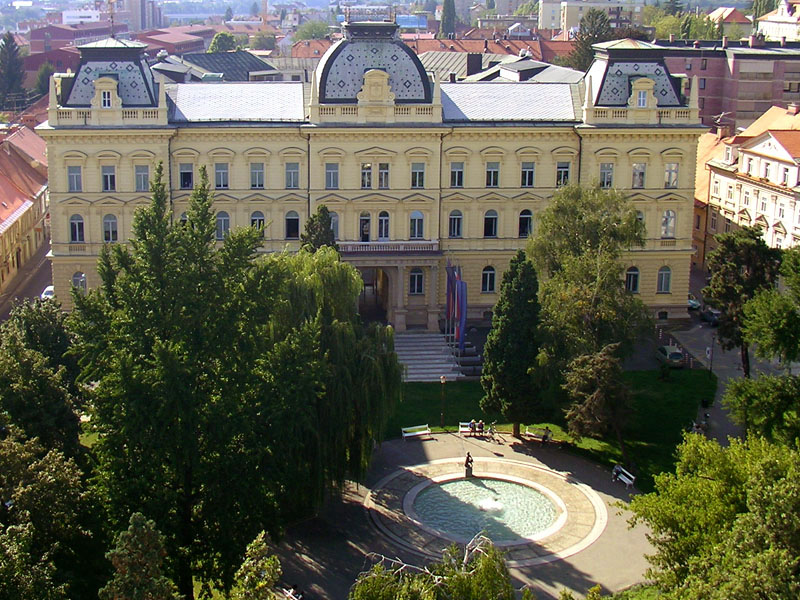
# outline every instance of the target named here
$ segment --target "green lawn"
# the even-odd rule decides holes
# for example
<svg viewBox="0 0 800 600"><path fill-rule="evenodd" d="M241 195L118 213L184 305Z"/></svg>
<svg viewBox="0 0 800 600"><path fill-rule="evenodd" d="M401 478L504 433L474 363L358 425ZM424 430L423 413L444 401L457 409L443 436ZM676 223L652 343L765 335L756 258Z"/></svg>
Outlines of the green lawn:
<svg viewBox="0 0 800 600"><path fill-rule="evenodd" d="M674 461L674 449L680 441L682 433L695 417L701 398L713 399L716 388L716 377L710 377L706 370L671 370L669 380L659 380L660 371L640 371L626 372L625 376L633 395L633 411L626 433L626 444L630 455L639 472L637 487L646 491L652 490L652 475L673 469ZM406 383L404 389L404 398L390 422L387 437L399 437L401 427L429 424L433 431L440 431L441 383ZM457 422L482 419L487 423L497 420L502 431L511 431L511 424L504 423L500 415L482 413L478 404L482 393L479 381L459 381L445 384L445 429L451 431L457 428ZM602 464L612 465L621 461L621 452L615 439L608 438L602 440L583 438L580 442L567 447L567 451L574 451ZM563 421L550 423L535 423L536 427L547 425L553 430L555 439L568 440Z"/></svg>

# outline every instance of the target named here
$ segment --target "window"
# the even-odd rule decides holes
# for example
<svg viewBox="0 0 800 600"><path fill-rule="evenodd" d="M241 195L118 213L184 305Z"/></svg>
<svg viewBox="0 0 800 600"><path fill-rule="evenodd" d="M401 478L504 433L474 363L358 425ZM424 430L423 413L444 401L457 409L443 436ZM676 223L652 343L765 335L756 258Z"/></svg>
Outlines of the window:
<svg viewBox="0 0 800 600"><path fill-rule="evenodd" d="M458 188L463 187L464 179L464 162L451 162L450 179L450 183L451 187Z"/></svg>
<svg viewBox="0 0 800 600"><path fill-rule="evenodd" d="M743 196L743 202L744 206L749 206L750 204L750 192L749 190L745 190Z"/></svg>
<svg viewBox="0 0 800 600"><path fill-rule="evenodd" d="M732 149L730 146L726 146L725 149L725 157L724 159L726 163L731 163L733 159L732 156Z"/></svg>
<svg viewBox="0 0 800 600"><path fill-rule="evenodd" d="M521 187L534 187L535 183L535 162L523 162L521 166Z"/></svg>
<svg viewBox="0 0 800 600"><path fill-rule="evenodd" d="M712 186L712 194L716 196L719 196L720 184L719 180L714 179Z"/></svg>
<svg viewBox="0 0 800 600"><path fill-rule="evenodd" d="M110 214L103 217L103 238L105 243L113 243L118 241L118 224L116 216Z"/></svg>
<svg viewBox="0 0 800 600"><path fill-rule="evenodd" d="M675 237L675 233L676 215L673 210L667 210L663 212L662 223L662 229L661 233L663 238L671 238Z"/></svg>
<svg viewBox="0 0 800 600"><path fill-rule="evenodd" d="M678 187L678 163L666 163L665 168L665 183L664 181L665 188L673 189Z"/></svg>
<svg viewBox="0 0 800 600"><path fill-rule="evenodd" d="M696 230L700 230L701 222L701 216L699 215L695 215L695 228Z"/></svg>
<svg viewBox="0 0 800 600"><path fill-rule="evenodd" d="M725 220L724 231L725 233L729 233L731 229L731 219L726 217Z"/></svg>
<svg viewBox="0 0 800 600"><path fill-rule="evenodd" d="M530 210L526 209L521 212L519 218L519 238L527 238L532 232L532 214Z"/></svg>
<svg viewBox="0 0 800 600"><path fill-rule="evenodd" d="M389 189L389 163L379 163L378 170L378 185L379 189Z"/></svg>
<svg viewBox="0 0 800 600"><path fill-rule="evenodd" d="M265 218L264 214L260 211L254 211L250 216L250 224L254 229L258 229L262 230L262 236L263 234L263 230L265 227Z"/></svg>
<svg viewBox="0 0 800 600"><path fill-rule="evenodd" d="M82 192L82 166L67 166L68 184L68 192Z"/></svg>
<svg viewBox="0 0 800 600"><path fill-rule="evenodd" d="M733 186L729 185L727 187L727 200L733 200Z"/></svg>
<svg viewBox="0 0 800 600"><path fill-rule="evenodd" d="M221 211L217 213L216 217L215 240L222 240L228 235L230 228L230 218L227 212Z"/></svg>
<svg viewBox="0 0 800 600"><path fill-rule="evenodd" d="M765 179L769 179L771 170L771 165L768 161L763 164L763 176Z"/></svg>
<svg viewBox="0 0 800 600"><path fill-rule="evenodd" d="M112 96L111 91L101 91L101 107L105 109L112 108Z"/></svg>
<svg viewBox="0 0 800 600"><path fill-rule="evenodd" d="M670 293L671 289L671 269L665 266L660 268L658 272L657 287L657 293Z"/></svg>
<svg viewBox="0 0 800 600"><path fill-rule="evenodd" d="M378 219L378 237L379 241L385 241L389 239L389 214L385 211L380 211Z"/></svg>
<svg viewBox="0 0 800 600"><path fill-rule="evenodd" d="M285 239L299 239L300 225L300 221L298 213L294 211L290 211L286 213L285 220Z"/></svg>
<svg viewBox="0 0 800 600"><path fill-rule="evenodd" d="M492 210L488 210L485 214L484 219L484 237L491 238L497 237L497 225L498 217L496 211Z"/></svg>
<svg viewBox="0 0 800 600"><path fill-rule="evenodd" d="M215 163L214 167L215 171L215 189L229 189L229 167L228 163Z"/></svg>
<svg viewBox="0 0 800 600"><path fill-rule="evenodd" d="M422 270L419 268L413 268L410 273L409 288L409 293L412 295L422 295L424 292L424 279Z"/></svg>
<svg viewBox="0 0 800 600"><path fill-rule="evenodd" d="M412 211L410 218L410 239L423 239L423 229L424 221L423 214L419 211Z"/></svg>
<svg viewBox="0 0 800 600"><path fill-rule="evenodd" d="M645 188L646 163L633 163L632 168L632 188Z"/></svg>
<svg viewBox="0 0 800 600"><path fill-rule="evenodd" d="M285 189L299 189L299 162L287 162L285 165Z"/></svg>
<svg viewBox="0 0 800 600"><path fill-rule="evenodd" d="M115 166L111 165L105 165L101 167L101 175L102 191L107 192L116 190L116 185Z"/></svg>
<svg viewBox="0 0 800 600"><path fill-rule="evenodd" d="M570 162L557 162L556 179L556 186L558 187L566 185L569 183L570 175Z"/></svg>
<svg viewBox="0 0 800 600"><path fill-rule="evenodd" d="M647 108L647 90L639 90L637 93L637 108Z"/></svg>
<svg viewBox="0 0 800 600"><path fill-rule="evenodd" d="M339 189L339 167L338 163L325 163L325 189Z"/></svg>
<svg viewBox="0 0 800 600"><path fill-rule="evenodd" d="M625 288L627 292L634 293L639 293L639 269L636 267L631 267L626 271L625 280Z"/></svg>
<svg viewBox="0 0 800 600"><path fill-rule="evenodd" d="M330 212L331 230L332 230L334 239L337 240L339 239L339 218L338 213L332 211Z"/></svg>
<svg viewBox="0 0 800 600"><path fill-rule="evenodd" d="M788 185L789 173L789 169L786 167L782 167L781 178L781 184L784 185Z"/></svg>
<svg viewBox="0 0 800 600"><path fill-rule="evenodd" d="M751 175L752 173L753 159L749 156L746 160L746 174Z"/></svg>
<svg viewBox="0 0 800 600"><path fill-rule="evenodd" d="M613 171L614 167L613 163L600 163L600 188L613 188Z"/></svg>
<svg viewBox="0 0 800 600"><path fill-rule="evenodd" d="M79 215L72 215L70 218L70 243L81 243L85 241L84 234L84 223L83 218Z"/></svg>
<svg viewBox="0 0 800 600"><path fill-rule="evenodd" d="M781 249L782 247L783 242L783 238L779 237L776 237L775 244L776 244L776 248Z"/></svg>
<svg viewBox="0 0 800 600"><path fill-rule="evenodd" d="M717 227L717 213L712 211L710 219L710 229L716 231Z"/></svg>
<svg viewBox="0 0 800 600"><path fill-rule="evenodd" d="M762 199L760 203L760 211L762 212L766 212L767 210L767 203L766 199Z"/></svg>
<svg viewBox="0 0 800 600"><path fill-rule="evenodd" d="M701 61L700 69L702 70L706 70L707 66L707 59L703 58Z"/></svg>
<svg viewBox="0 0 800 600"><path fill-rule="evenodd" d="M362 212L359 217L359 222L360 242L370 242L370 230L371 218L369 212ZM388 220L388 213L387 215L387 222Z"/></svg>
<svg viewBox="0 0 800 600"><path fill-rule="evenodd" d="M265 185L265 164L261 162L250 163L250 185L251 189L264 189Z"/></svg>
<svg viewBox="0 0 800 600"><path fill-rule="evenodd" d="M135 191L144 192L149 191L149 165L135 165L134 169L135 183Z"/></svg>
<svg viewBox="0 0 800 600"><path fill-rule="evenodd" d="M425 167L424 163L412 163L411 168L411 188L424 188Z"/></svg>
<svg viewBox="0 0 800 600"><path fill-rule="evenodd" d="M73 287L75 287L81 294L85 294L87 291L87 282L86 275L82 272L77 272L73 274L71 282Z"/></svg>
<svg viewBox="0 0 800 600"><path fill-rule="evenodd" d="M778 217L781 219L785 218L785 209L783 204L779 205L778 213Z"/></svg>
<svg viewBox="0 0 800 600"><path fill-rule="evenodd" d="M193 189L193 163L180 163L179 168L179 183L180 189Z"/></svg>
<svg viewBox="0 0 800 600"><path fill-rule="evenodd" d="M452 210L449 216L449 220L448 235L451 238L462 238L462 225L463 219L461 211L457 210Z"/></svg>
<svg viewBox="0 0 800 600"><path fill-rule="evenodd" d="M706 87L706 79L704 78L700 78L699 81L699 89L704 90Z"/></svg>
<svg viewBox="0 0 800 600"><path fill-rule="evenodd" d="M482 293L495 293L495 281L496 273L494 267L488 266L483 269L482 274L482 278L481 289Z"/></svg>
<svg viewBox="0 0 800 600"><path fill-rule="evenodd" d="M499 174L500 162L488 162L486 165L486 187L499 187Z"/></svg>
<svg viewBox="0 0 800 600"><path fill-rule="evenodd" d="M372 189L372 163L361 163L361 189Z"/></svg>

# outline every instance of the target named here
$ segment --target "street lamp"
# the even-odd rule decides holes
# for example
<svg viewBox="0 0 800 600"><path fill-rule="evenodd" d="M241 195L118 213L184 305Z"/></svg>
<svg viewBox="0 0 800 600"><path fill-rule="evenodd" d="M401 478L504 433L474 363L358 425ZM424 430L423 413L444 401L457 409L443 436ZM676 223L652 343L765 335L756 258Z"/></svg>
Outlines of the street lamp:
<svg viewBox="0 0 800 600"><path fill-rule="evenodd" d="M443 430L444 426L444 422L445 400L445 385L447 380L445 375L440 376L441 390L441 403L440 422L440 426Z"/></svg>

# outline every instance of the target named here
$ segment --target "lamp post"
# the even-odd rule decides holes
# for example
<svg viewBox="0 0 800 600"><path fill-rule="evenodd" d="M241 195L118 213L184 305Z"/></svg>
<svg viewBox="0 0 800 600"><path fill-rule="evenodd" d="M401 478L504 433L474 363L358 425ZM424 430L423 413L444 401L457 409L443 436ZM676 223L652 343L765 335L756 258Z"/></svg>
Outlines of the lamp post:
<svg viewBox="0 0 800 600"><path fill-rule="evenodd" d="M713 365L714 349L716 338L716 333L711 335L711 345L709 349L709 375L711 376L713 373Z"/></svg>
<svg viewBox="0 0 800 600"><path fill-rule="evenodd" d="M445 385L447 380L445 375L440 376L441 390L441 403L440 422L440 426L443 430L444 426L444 422L445 400Z"/></svg>

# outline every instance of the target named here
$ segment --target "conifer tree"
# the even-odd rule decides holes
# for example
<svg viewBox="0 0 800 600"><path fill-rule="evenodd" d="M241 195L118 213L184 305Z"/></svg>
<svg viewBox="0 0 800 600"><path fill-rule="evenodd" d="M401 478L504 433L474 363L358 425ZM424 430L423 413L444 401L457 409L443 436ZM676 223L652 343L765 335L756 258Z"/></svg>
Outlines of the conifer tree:
<svg viewBox="0 0 800 600"><path fill-rule="evenodd" d="M440 36L444 38L448 37L450 34L454 34L455 32L456 17L454 0L444 0L443 5L440 29Z"/></svg>
<svg viewBox="0 0 800 600"><path fill-rule="evenodd" d="M589 9L581 19L578 33L576 35L572 52L565 58L564 65L577 70L586 71L594 59L594 51L592 45L612 39L612 31L607 14L603 11L595 9Z"/></svg>
<svg viewBox="0 0 800 600"><path fill-rule="evenodd" d="M306 223L305 231L301 235L301 240L302 244L311 250L315 251L324 246L328 246L338 250L332 225L332 216L326 205L321 205L314 214L310 216Z"/></svg>
<svg viewBox="0 0 800 600"><path fill-rule="evenodd" d="M11 31L7 31L0 41L0 108L11 108L10 103L10 96L16 94L22 93L24 76L23 63L19 48Z"/></svg>

